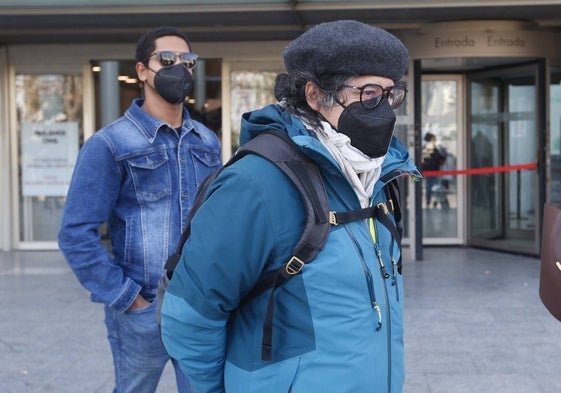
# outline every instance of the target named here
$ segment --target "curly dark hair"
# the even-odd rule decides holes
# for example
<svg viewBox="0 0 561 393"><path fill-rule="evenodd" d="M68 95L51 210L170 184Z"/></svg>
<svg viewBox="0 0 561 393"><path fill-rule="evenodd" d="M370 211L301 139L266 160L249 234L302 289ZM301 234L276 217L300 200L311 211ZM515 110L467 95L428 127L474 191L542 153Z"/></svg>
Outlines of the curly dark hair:
<svg viewBox="0 0 561 393"><path fill-rule="evenodd" d="M168 26L161 26L145 33L141 36L137 42L136 49L136 54L135 58L136 62L141 62L146 65L151 55L155 49L155 43L156 39L166 36L176 36L185 40L190 52L191 50L191 46L186 34L174 27Z"/></svg>
<svg viewBox="0 0 561 393"><path fill-rule="evenodd" d="M277 76L275 81L274 92L275 97L278 101L283 103L284 107L290 112L300 116L307 120L312 126L319 126L322 119L318 112L310 107L306 100L305 91L305 87L308 81L315 83L322 91L322 95L320 105L327 108L331 107L334 103L338 93L344 86L351 77L350 75L338 74L331 74L317 75L303 71L299 71L291 73L282 73Z"/></svg>

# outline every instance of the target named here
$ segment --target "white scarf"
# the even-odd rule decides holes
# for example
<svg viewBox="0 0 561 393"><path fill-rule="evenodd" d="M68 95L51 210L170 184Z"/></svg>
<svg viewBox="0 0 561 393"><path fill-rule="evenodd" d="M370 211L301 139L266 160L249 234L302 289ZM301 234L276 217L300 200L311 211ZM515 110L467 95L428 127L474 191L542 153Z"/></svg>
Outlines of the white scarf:
<svg viewBox="0 0 561 393"><path fill-rule="evenodd" d="M386 155L378 158L370 158L359 150L350 144L350 138L347 136L334 130L328 122L322 121L322 129L315 129L317 135L320 140L339 164L343 173L352 186L363 208L369 206L370 200L374 187L380 176L382 164ZM314 128L307 124L308 128L314 130Z"/></svg>

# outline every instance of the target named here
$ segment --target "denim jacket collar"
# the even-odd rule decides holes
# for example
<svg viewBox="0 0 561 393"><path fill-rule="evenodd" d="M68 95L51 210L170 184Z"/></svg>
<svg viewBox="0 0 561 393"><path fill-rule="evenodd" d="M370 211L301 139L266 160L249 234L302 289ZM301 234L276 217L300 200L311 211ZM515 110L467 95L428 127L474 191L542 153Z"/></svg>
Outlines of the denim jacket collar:
<svg viewBox="0 0 561 393"><path fill-rule="evenodd" d="M132 103L128 110L125 113L125 117L135 124L143 135L145 136L149 143L153 143L159 130L163 128L174 129L170 125L152 116L143 110L141 107L144 101L142 98L136 98ZM182 133L187 133L192 131L199 134L199 131L195 128L187 108L183 107Z"/></svg>

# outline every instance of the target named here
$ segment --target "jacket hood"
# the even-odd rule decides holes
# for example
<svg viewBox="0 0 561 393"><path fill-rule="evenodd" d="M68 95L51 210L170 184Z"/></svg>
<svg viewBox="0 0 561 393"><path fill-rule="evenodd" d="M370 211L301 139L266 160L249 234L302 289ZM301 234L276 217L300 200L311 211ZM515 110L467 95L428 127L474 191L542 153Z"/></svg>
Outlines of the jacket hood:
<svg viewBox="0 0 561 393"><path fill-rule="evenodd" d="M293 138L298 135L302 135L311 136L311 132L307 130L302 122L298 118L282 108L279 104L266 106L262 109L249 112L242 115L241 123L240 142L240 147L259 134L272 129L286 133Z"/></svg>
<svg viewBox="0 0 561 393"><path fill-rule="evenodd" d="M279 104L274 104L255 111L248 112L242 115L240 137L240 147L262 132L273 130L283 132L290 136L302 149L309 157L320 164L330 163L326 171L334 170L340 172L338 165L326 148L315 135L313 131L308 130L300 119L284 109ZM383 164L381 178L384 183L395 177L403 175L410 175L413 180L419 180L423 177L412 161L406 148L399 139L393 137L387 154Z"/></svg>

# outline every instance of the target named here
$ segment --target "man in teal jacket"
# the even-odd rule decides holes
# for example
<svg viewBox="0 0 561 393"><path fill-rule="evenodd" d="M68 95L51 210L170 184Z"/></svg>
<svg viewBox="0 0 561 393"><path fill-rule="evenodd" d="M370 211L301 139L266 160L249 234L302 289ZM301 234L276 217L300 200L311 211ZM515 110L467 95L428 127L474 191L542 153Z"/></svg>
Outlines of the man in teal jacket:
<svg viewBox="0 0 561 393"><path fill-rule="evenodd" d="M373 218L332 226L326 245L313 262L276 291L271 360L262 360L261 353L263 327L270 290L247 302L243 300L265 273L276 269L287 261L305 223L305 211L297 190L286 176L272 163L256 155L248 155L224 170L208 189L205 201L192 220L191 232L165 296L162 309L162 337L167 350L188 375L195 393L227 393L278 392L397 393L402 391L404 379L403 333L403 295L399 240L392 231ZM319 167L328 193L330 209L339 212L351 211L387 202L384 185L399 176L420 177L405 148L392 134L396 120L393 110L404 101L406 90L397 83L405 73L408 63L408 51L398 39L386 31L354 21L337 21L317 25L289 44L283 54L287 72L278 76L274 93L280 103L243 115L240 141L242 145L260 133L272 129L287 133Z"/></svg>

